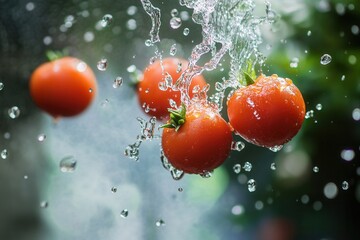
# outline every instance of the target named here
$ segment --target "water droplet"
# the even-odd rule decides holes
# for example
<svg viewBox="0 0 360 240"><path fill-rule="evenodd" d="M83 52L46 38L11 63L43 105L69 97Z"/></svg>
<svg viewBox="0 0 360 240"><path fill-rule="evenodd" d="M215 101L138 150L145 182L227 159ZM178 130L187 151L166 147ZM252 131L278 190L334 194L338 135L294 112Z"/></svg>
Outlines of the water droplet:
<svg viewBox="0 0 360 240"><path fill-rule="evenodd" d="M172 19L171 17L170 24L171 28L173 29L177 29L182 25L182 21L181 19L177 17L173 17Z"/></svg>
<svg viewBox="0 0 360 240"><path fill-rule="evenodd" d="M313 168L313 172L316 173L320 172L319 171L319 167L315 166Z"/></svg>
<svg viewBox="0 0 360 240"><path fill-rule="evenodd" d="M44 134L39 134L37 138L39 142L42 142L46 139L46 135Z"/></svg>
<svg viewBox="0 0 360 240"><path fill-rule="evenodd" d="M157 223L155 223L157 227L164 226L165 226L165 222L161 219L160 219L155 222Z"/></svg>
<svg viewBox="0 0 360 240"><path fill-rule="evenodd" d="M126 26L128 30L135 30L137 27L137 23L135 19L130 19L126 22Z"/></svg>
<svg viewBox="0 0 360 240"><path fill-rule="evenodd" d="M150 58L149 63L150 65L154 63L156 61L157 57L155 56L154 56Z"/></svg>
<svg viewBox="0 0 360 240"><path fill-rule="evenodd" d="M205 172L198 174L203 178L208 178L212 177L213 172L211 171L203 171Z"/></svg>
<svg viewBox="0 0 360 240"><path fill-rule="evenodd" d="M278 145L276 146L271 147L268 149L274 152L277 152L281 150L283 147L283 145Z"/></svg>
<svg viewBox="0 0 360 240"><path fill-rule="evenodd" d="M248 191L250 192L254 192L256 189L256 181L253 179L249 179L247 183L248 187Z"/></svg>
<svg viewBox="0 0 360 240"><path fill-rule="evenodd" d="M276 170L276 165L273 161L273 163L271 163L270 168L272 170Z"/></svg>
<svg viewBox="0 0 360 240"><path fill-rule="evenodd" d="M311 36L312 32L310 30L307 32L307 36Z"/></svg>
<svg viewBox="0 0 360 240"><path fill-rule="evenodd" d="M40 203L40 207L43 208L47 208L48 206L49 205L47 201L41 201Z"/></svg>
<svg viewBox="0 0 360 240"><path fill-rule="evenodd" d="M183 63L179 62L178 61L177 68L176 72L179 73L182 71L182 64Z"/></svg>
<svg viewBox="0 0 360 240"><path fill-rule="evenodd" d="M359 121L360 119L360 108L355 108L352 113L352 116L355 121Z"/></svg>
<svg viewBox="0 0 360 240"><path fill-rule="evenodd" d="M349 183L347 181L343 181L342 184L342 189L344 190L348 190L349 186Z"/></svg>
<svg viewBox="0 0 360 240"><path fill-rule="evenodd" d="M91 88L89 88L89 93L92 93L93 91L93 89Z"/></svg>
<svg viewBox="0 0 360 240"><path fill-rule="evenodd" d="M330 182L328 183L324 186L324 187L323 191L326 198L327 197L329 199L333 199L337 196L338 192L338 189L335 183L331 182Z"/></svg>
<svg viewBox="0 0 360 240"><path fill-rule="evenodd" d="M170 55L173 56L175 55L177 51L176 44L173 44L170 49Z"/></svg>
<svg viewBox="0 0 360 240"><path fill-rule="evenodd" d="M127 10L127 14L131 16L135 15L138 10L136 6L130 6Z"/></svg>
<svg viewBox="0 0 360 240"><path fill-rule="evenodd" d="M322 110L322 104L318 103L315 108L319 111Z"/></svg>
<svg viewBox="0 0 360 240"><path fill-rule="evenodd" d="M290 67L293 68L297 68L298 67L299 59L300 58L294 57L291 61L290 63Z"/></svg>
<svg viewBox="0 0 360 240"><path fill-rule="evenodd" d="M242 150L246 147L245 146L244 142L240 141L233 141L231 145L231 150L241 151Z"/></svg>
<svg viewBox="0 0 360 240"><path fill-rule="evenodd" d="M3 149L0 154L1 158L3 159L7 159L8 155L8 150L7 149Z"/></svg>
<svg viewBox="0 0 360 240"><path fill-rule="evenodd" d="M301 202L304 204L307 204L309 201L310 200L308 195L304 194L301 198Z"/></svg>
<svg viewBox="0 0 360 240"><path fill-rule="evenodd" d="M179 187L178 190L179 192L183 192L183 188L181 187Z"/></svg>
<svg viewBox="0 0 360 240"><path fill-rule="evenodd" d="M241 205L236 205L232 207L231 212L233 215L240 215L244 213L245 211L244 207Z"/></svg>
<svg viewBox="0 0 360 240"><path fill-rule="evenodd" d="M60 166L60 170L63 172L69 173L74 172L74 171L76 167L77 162L74 157L75 156L67 156L62 159L61 160L59 166Z"/></svg>
<svg viewBox="0 0 360 240"><path fill-rule="evenodd" d="M313 203L313 207L315 211L320 211L321 210L323 205L321 201L316 201Z"/></svg>
<svg viewBox="0 0 360 240"><path fill-rule="evenodd" d="M123 78L121 77L116 77L116 78L113 83L113 88L118 88L122 85L123 81Z"/></svg>
<svg viewBox="0 0 360 240"><path fill-rule="evenodd" d="M123 209L120 214L122 216L120 217L127 218L129 213L127 209Z"/></svg>
<svg viewBox="0 0 360 240"><path fill-rule="evenodd" d="M116 193L117 191L117 187L112 187L111 190L111 192Z"/></svg>
<svg viewBox="0 0 360 240"><path fill-rule="evenodd" d="M177 9L172 9L171 12L171 16L174 17L178 16L179 13Z"/></svg>
<svg viewBox="0 0 360 240"><path fill-rule="evenodd" d="M261 201L256 201L255 204L255 209L258 210L262 210L264 206L264 203Z"/></svg>
<svg viewBox="0 0 360 240"><path fill-rule="evenodd" d="M188 36L190 32L189 28L184 28L183 33L184 36Z"/></svg>
<svg viewBox="0 0 360 240"><path fill-rule="evenodd" d="M26 181L28 179L28 175L24 175L23 177Z"/></svg>
<svg viewBox="0 0 360 240"><path fill-rule="evenodd" d="M99 61L98 60L97 66L98 70L103 71L105 71L107 69L107 65L108 65L107 59L103 58Z"/></svg>
<svg viewBox="0 0 360 240"><path fill-rule="evenodd" d="M1 81L0 83L0 91L3 90L4 86L4 85Z"/></svg>
<svg viewBox="0 0 360 240"><path fill-rule="evenodd" d="M106 27L110 25L111 24L113 20L113 16L109 14L105 14L102 19L100 24L101 24L102 27Z"/></svg>
<svg viewBox="0 0 360 240"><path fill-rule="evenodd" d="M307 111L305 115L305 119L308 119L313 117L314 115L314 111L312 110L308 110L310 111Z"/></svg>
<svg viewBox="0 0 360 240"><path fill-rule="evenodd" d="M352 161L355 156L355 153L353 149L345 149L343 150L342 150L340 155L343 160L348 161Z"/></svg>
<svg viewBox="0 0 360 240"><path fill-rule="evenodd" d="M252 164L249 162L245 162L243 168L245 171L250 172L252 169Z"/></svg>
<svg viewBox="0 0 360 240"><path fill-rule="evenodd" d="M11 107L8 111L8 114L10 118L15 119L15 118L19 117L20 113L20 109L16 106Z"/></svg>
<svg viewBox="0 0 360 240"><path fill-rule="evenodd" d="M241 165L239 164L235 164L233 167L233 171L237 174L239 174L241 171Z"/></svg>
<svg viewBox="0 0 360 240"><path fill-rule="evenodd" d="M343 75L341 77L341 81L344 81L346 77L347 76Z"/></svg>
<svg viewBox="0 0 360 240"><path fill-rule="evenodd" d="M326 65L330 63L332 61L332 57L328 54L325 54L321 56L320 62L322 65Z"/></svg>
<svg viewBox="0 0 360 240"><path fill-rule="evenodd" d="M9 132L5 132L3 137L5 138L3 139L9 140L11 138L11 134Z"/></svg>
<svg viewBox="0 0 360 240"><path fill-rule="evenodd" d="M151 40L149 39L148 39L145 41L145 45L148 47L153 46L153 44Z"/></svg>

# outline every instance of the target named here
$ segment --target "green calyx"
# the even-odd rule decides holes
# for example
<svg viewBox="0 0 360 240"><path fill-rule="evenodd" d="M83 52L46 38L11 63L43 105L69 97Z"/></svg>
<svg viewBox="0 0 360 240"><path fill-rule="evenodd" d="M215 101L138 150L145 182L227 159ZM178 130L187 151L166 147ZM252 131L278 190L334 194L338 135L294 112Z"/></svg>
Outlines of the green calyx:
<svg viewBox="0 0 360 240"><path fill-rule="evenodd" d="M65 56L66 54L62 51L55 51L49 50L47 51L46 52L46 57L47 57L49 61L53 61L61 58Z"/></svg>
<svg viewBox="0 0 360 240"><path fill-rule="evenodd" d="M168 110L170 114L170 120L168 123L161 126L159 127L164 128L174 128L176 132L177 131L178 131L182 124L183 125L185 123L186 115L186 108L185 104L182 103L181 107L178 109L171 109L169 108Z"/></svg>
<svg viewBox="0 0 360 240"><path fill-rule="evenodd" d="M243 86L248 86L254 83L256 81L254 80L256 77L256 73L251 60L248 60L246 66L246 68L243 72L243 76L240 82Z"/></svg>

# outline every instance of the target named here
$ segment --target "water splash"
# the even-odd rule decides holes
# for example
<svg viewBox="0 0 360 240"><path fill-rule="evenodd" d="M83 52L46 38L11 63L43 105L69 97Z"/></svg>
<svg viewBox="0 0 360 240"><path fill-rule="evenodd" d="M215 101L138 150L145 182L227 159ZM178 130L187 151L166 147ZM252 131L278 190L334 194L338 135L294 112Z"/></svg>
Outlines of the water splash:
<svg viewBox="0 0 360 240"><path fill-rule="evenodd" d="M124 151L124 155L135 161L139 161L139 149L143 141L155 139L153 138L159 138L159 136L155 135L156 123L156 117L152 117L147 121L139 117L137 119L140 125L141 129L141 134L137 135L137 139L133 144L129 144L125 149Z"/></svg>
<svg viewBox="0 0 360 240"><path fill-rule="evenodd" d="M153 6L150 0L141 0L143 7L146 12L151 18L152 23L152 27L150 31L150 39L153 44L160 41L159 32L161 24L161 14L160 9Z"/></svg>
<svg viewBox="0 0 360 240"><path fill-rule="evenodd" d="M163 167L168 171L169 171L171 175L174 180L180 180L184 176L184 172L181 170L177 169L173 166L171 164L168 160L164 154L163 150L161 148L160 155L160 159Z"/></svg>

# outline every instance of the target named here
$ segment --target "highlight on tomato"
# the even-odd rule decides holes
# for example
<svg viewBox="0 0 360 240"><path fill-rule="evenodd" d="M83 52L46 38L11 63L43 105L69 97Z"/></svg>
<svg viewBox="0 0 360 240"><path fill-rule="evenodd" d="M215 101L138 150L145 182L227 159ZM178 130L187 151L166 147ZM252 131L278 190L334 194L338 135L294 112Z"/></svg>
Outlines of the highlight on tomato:
<svg viewBox="0 0 360 240"><path fill-rule="evenodd" d="M162 144L163 153L168 160L175 168L191 174L204 174L213 170L222 164L230 154L232 139L232 133L229 125L211 105L198 102L192 103L186 108L184 103L179 110L170 110L170 119L167 124L163 125Z"/></svg>
<svg viewBox="0 0 360 240"><path fill-rule="evenodd" d="M256 145L275 149L280 147L292 139L297 134L301 127L305 116L305 105L303 97L300 91L289 78L282 78L275 74L269 76L261 75L253 82L246 86L237 89L227 102L227 111L230 124L236 132L247 141Z"/></svg>
<svg viewBox="0 0 360 240"><path fill-rule="evenodd" d="M64 117L71 117L79 114L89 107L95 96L97 89L96 77L90 67L82 60L72 57L60 57L60 58L44 63L36 68L32 74L30 80L30 95L37 106L55 118Z"/></svg>
<svg viewBox="0 0 360 240"><path fill-rule="evenodd" d="M140 105L148 115L153 116L160 120L166 120L168 117L168 110L171 106L169 101L173 100L176 105L179 106L181 102L181 91L175 91L169 87L164 86L165 82L170 80L171 84L175 84L176 80L180 77L182 73L188 66L188 61L173 57L172 57L162 59L162 63L158 60L146 67L146 68L143 72L143 76L137 86L137 94ZM201 89L206 86L206 81L202 75L198 75L193 78L189 88L189 94L190 98L194 98L193 90L197 85Z"/></svg>

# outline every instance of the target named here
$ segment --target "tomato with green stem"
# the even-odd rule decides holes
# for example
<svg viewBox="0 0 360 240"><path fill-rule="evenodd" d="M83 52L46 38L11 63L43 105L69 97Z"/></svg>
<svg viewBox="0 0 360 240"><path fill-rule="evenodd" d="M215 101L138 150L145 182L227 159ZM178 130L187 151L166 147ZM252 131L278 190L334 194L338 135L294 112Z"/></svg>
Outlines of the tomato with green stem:
<svg viewBox="0 0 360 240"><path fill-rule="evenodd" d="M231 129L229 125L212 106L201 103L192 103L186 109L184 104L178 111L170 110L170 119L168 123L163 125L162 144L162 148L165 156L168 160L175 168L191 174L203 174L212 171L223 163L229 155L231 150L232 136Z"/></svg>
<svg viewBox="0 0 360 240"><path fill-rule="evenodd" d="M230 124L239 135L249 142L263 147L274 148L281 146L292 139L298 132L302 125L305 115L305 105L303 97L299 89L293 83L291 79L278 77L275 73L271 76L260 75L254 82L248 81L248 85L237 89L227 102L227 111ZM247 80L249 80L249 76L246 76Z"/></svg>
<svg viewBox="0 0 360 240"><path fill-rule="evenodd" d="M137 86L137 94L140 105L148 115L154 116L161 120L168 120L168 110L171 106L169 101L173 100L176 105L180 105L181 99L181 92L173 90L171 87L163 86L165 89L161 89L161 84L163 84L170 79L172 85L176 82L188 64L187 60L172 57L161 60L163 61L158 60L151 64L144 70L142 79L139 82ZM198 75L193 78L189 87L189 97L191 98L194 96L193 91L197 85L201 89L206 86L206 82L202 75Z"/></svg>
<svg viewBox="0 0 360 240"><path fill-rule="evenodd" d="M57 56L55 60L45 63L37 67L32 74L29 85L31 97L37 106L55 118L75 116L83 112L87 108L89 107L95 96L97 89L96 77L90 67L82 60L72 57L61 57Z"/></svg>

